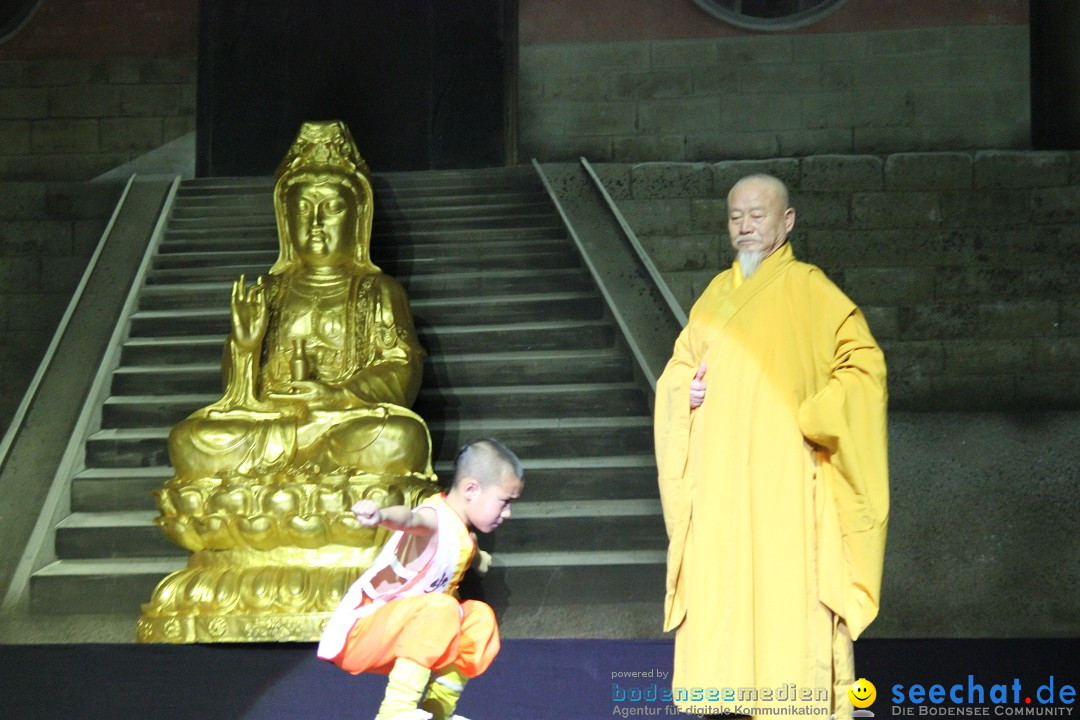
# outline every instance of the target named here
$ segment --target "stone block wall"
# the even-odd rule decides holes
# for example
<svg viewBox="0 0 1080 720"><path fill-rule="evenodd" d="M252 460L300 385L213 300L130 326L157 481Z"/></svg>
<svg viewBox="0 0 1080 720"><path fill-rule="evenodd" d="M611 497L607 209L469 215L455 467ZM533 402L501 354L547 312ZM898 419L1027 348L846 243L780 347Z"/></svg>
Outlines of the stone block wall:
<svg viewBox="0 0 1080 720"><path fill-rule="evenodd" d="M195 129L196 59L192 56L163 58L139 57L86 58L66 60L46 59L0 60L0 180L87 180Z"/></svg>
<svg viewBox="0 0 1080 720"><path fill-rule="evenodd" d="M1029 39L1027 25L964 25L947 27L819 34L787 34L611 42L533 43L520 47L519 116L520 158L553 161L585 156L593 161L697 160L795 156L830 153L1029 148L1030 139Z"/></svg>
<svg viewBox="0 0 1080 720"><path fill-rule="evenodd" d="M117 182L80 183L68 182L0 182L0 285L0 433L4 432L28 385L35 372L121 194L124 185Z"/></svg>
<svg viewBox="0 0 1080 720"><path fill-rule="evenodd" d="M196 59L193 55L168 57L125 56L54 59L36 57L0 60L0 308L0 381L4 389L0 406L0 432L6 429L72 295L123 188L115 182L89 182L92 178L195 129Z"/></svg>
<svg viewBox="0 0 1080 720"><path fill-rule="evenodd" d="M1080 407L1080 212L1080 154L1063 152L982 151L878 155L824 155L770 160L687 163L599 164L597 172L681 303L688 308L716 273L730 265L733 255L726 233L726 193L735 180L751 172L770 172L789 184L797 217L792 242L798 258L821 267L864 311L889 360L891 407L902 410L958 410Z"/></svg>

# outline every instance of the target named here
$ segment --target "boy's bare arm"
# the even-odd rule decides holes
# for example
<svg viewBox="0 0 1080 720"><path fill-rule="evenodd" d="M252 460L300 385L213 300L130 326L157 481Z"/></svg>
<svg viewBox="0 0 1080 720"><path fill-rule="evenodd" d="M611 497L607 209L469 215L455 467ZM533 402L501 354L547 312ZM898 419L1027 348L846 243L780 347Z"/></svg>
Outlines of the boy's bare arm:
<svg viewBox="0 0 1080 720"><path fill-rule="evenodd" d="M434 511L428 508L423 508L414 512L411 508L401 505L381 508L374 501L366 499L357 502L351 509L361 523L368 527L380 526L393 530L398 530L419 535L432 535L437 528L437 519Z"/></svg>

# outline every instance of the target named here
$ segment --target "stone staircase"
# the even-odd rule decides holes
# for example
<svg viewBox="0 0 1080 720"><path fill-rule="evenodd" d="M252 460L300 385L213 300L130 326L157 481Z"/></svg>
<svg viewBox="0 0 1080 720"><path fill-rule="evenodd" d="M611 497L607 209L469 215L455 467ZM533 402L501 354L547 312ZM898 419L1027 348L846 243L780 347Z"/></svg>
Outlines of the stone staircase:
<svg viewBox="0 0 1080 720"><path fill-rule="evenodd" d="M496 565L482 583L465 588L488 599L502 616L505 635L641 637L659 634L665 537L656 493L649 407L601 298L533 169L513 169L386 174L375 177L376 217L371 257L406 286L422 342L429 354L417 410L431 427L437 471L446 476L458 444L477 436L496 435L519 453L526 465L527 487L511 522L480 543L495 554ZM153 522L156 512L150 493L171 476L165 445L169 426L221 396L221 346L229 329L228 288L241 272L251 280L266 272L278 254L269 178L217 179L183 182L130 325L97 430L85 441L85 465L71 481L71 514L58 525L55 541L57 560L31 577L31 611L44 614L136 613L160 578L184 565L187 552L168 543Z"/></svg>

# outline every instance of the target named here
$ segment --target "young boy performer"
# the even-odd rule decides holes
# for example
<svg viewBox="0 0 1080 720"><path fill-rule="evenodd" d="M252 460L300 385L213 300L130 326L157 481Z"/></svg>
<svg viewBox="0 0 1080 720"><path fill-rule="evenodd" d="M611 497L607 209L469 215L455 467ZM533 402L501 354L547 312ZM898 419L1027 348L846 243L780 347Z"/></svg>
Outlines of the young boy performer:
<svg viewBox="0 0 1080 720"><path fill-rule="evenodd" d="M470 528L489 533L510 517L512 505L524 488L523 470L517 456L496 439L481 439L462 446L456 458L452 486L446 494L433 496L414 509L403 506L380 508L372 500L361 500L351 509L365 526L383 526L395 531L371 566L349 589L323 631L317 654L351 673L370 672L388 674L387 690L375 720L445 720L451 717L467 679L483 674L501 648L493 611L484 602L469 600L459 603L455 596L457 586L470 564L484 574L491 556L482 551L476 556L476 539Z"/></svg>

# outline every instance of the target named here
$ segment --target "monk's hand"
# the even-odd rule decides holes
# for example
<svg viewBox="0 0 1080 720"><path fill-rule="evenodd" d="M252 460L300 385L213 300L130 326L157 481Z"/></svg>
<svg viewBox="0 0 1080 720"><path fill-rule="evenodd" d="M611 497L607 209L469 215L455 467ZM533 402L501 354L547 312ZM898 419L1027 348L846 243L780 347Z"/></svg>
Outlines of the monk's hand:
<svg viewBox="0 0 1080 720"><path fill-rule="evenodd" d="M703 361L699 367L695 375L691 381L689 394L690 400L690 408L693 410L700 406L704 401L706 392L706 383L704 378L706 371L706 365Z"/></svg>
<svg viewBox="0 0 1080 720"><path fill-rule="evenodd" d="M265 293L266 288L261 275L252 286L246 287L246 276L242 275L233 284L231 299L232 336L237 345L246 350L253 351L260 347L267 327L268 318L267 303Z"/></svg>
<svg viewBox="0 0 1080 720"><path fill-rule="evenodd" d="M354 504L351 509L361 524L367 527L373 527L378 525L382 520L381 510L377 503L369 499L363 499Z"/></svg>

